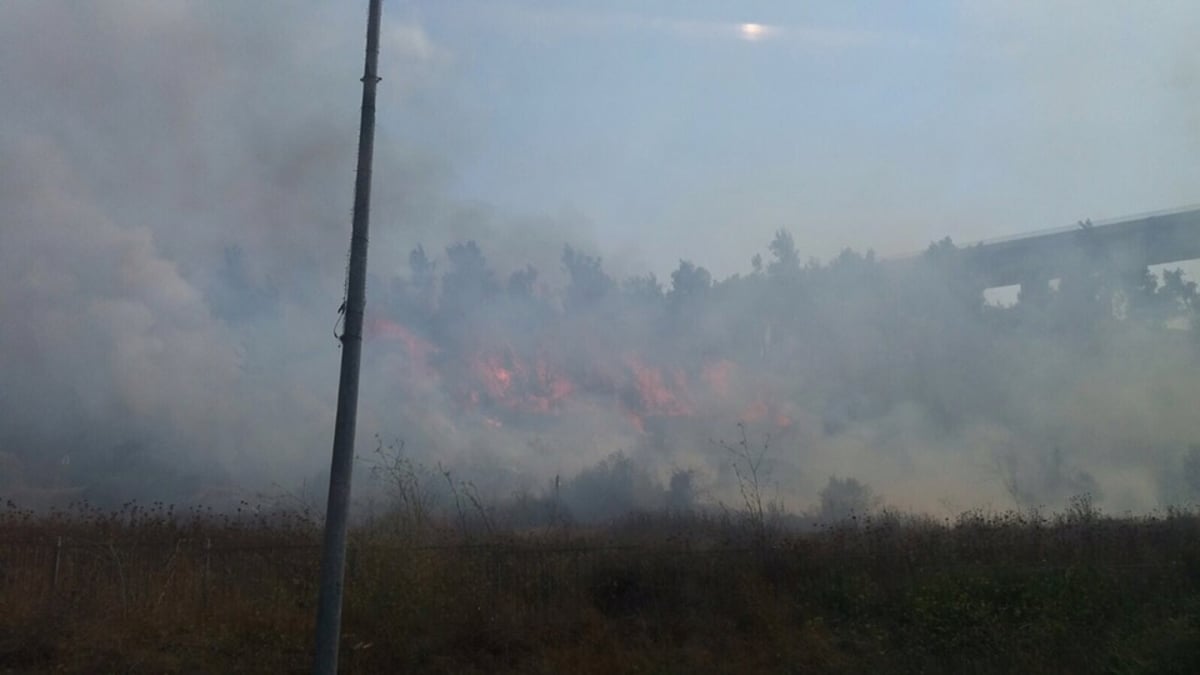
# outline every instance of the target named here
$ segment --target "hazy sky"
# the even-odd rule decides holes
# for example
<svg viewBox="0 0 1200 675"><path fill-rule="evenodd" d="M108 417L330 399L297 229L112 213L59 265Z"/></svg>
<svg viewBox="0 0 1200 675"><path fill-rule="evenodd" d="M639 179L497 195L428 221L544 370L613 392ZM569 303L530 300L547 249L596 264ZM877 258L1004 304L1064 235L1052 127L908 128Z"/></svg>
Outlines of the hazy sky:
<svg viewBox="0 0 1200 675"><path fill-rule="evenodd" d="M449 161L453 193L520 213L568 214L586 220L597 238L613 249L632 252L660 270L687 256L723 274L741 269L777 227L791 228L802 250L825 259L844 246L887 253L908 252L949 234L958 242L1200 202L1200 61L1193 39L1200 31L1200 6L1192 2L755 2L563 2L454 0L434 3L388 2L389 17L420 29L446 66L428 85L441 93L432 126L421 125L422 141ZM383 113L384 126L409 123Z"/></svg>

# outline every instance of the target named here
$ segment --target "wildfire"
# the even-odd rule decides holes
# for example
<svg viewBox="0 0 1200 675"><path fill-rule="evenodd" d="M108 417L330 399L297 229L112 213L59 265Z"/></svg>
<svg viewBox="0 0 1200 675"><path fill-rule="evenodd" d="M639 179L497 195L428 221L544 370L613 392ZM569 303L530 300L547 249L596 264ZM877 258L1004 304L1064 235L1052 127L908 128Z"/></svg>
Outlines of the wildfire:
<svg viewBox="0 0 1200 675"><path fill-rule="evenodd" d="M477 358L474 365L477 377L487 394L494 399L503 400L512 387L514 371L506 366L500 355L486 355Z"/></svg>
<svg viewBox="0 0 1200 675"><path fill-rule="evenodd" d="M687 377L682 371L674 370L670 372L670 382L664 377L662 369L647 365L636 357L629 357L627 361L633 374L635 386L641 408L647 415L666 416L690 416L695 411L687 399Z"/></svg>
<svg viewBox="0 0 1200 675"><path fill-rule="evenodd" d="M645 433L648 419L694 417L716 405L730 405L735 391L741 391L748 384L738 379L739 370L736 363L723 359L706 363L690 376L684 369L654 365L638 354L627 354L617 359L598 359L574 370L550 356L556 351L542 348L522 351L508 344L483 343L464 359L433 359L440 349L402 324L384 319L374 319L368 326L367 337L402 344L410 367L433 382L443 381L463 407L478 409L486 425L497 429L512 421L511 415L540 417L561 415L578 392L590 393L597 400L615 396L620 412L638 433ZM792 426L791 418L771 403L772 397L762 393L737 418L746 423L773 423L778 430ZM690 389L694 382L698 387L699 398Z"/></svg>
<svg viewBox="0 0 1200 675"><path fill-rule="evenodd" d="M510 347L500 351L477 355L473 360L471 370L482 391L473 390L470 399L477 404L482 398L496 406L515 412L546 415L555 413L565 404L575 389L574 385L562 370L540 357L531 363L517 356Z"/></svg>
<svg viewBox="0 0 1200 675"><path fill-rule="evenodd" d="M432 343L418 336L402 324L385 319L374 319L367 323L365 334L368 338L399 342L404 345L404 351L413 370L424 376L433 376L437 374L429 360L438 350Z"/></svg>

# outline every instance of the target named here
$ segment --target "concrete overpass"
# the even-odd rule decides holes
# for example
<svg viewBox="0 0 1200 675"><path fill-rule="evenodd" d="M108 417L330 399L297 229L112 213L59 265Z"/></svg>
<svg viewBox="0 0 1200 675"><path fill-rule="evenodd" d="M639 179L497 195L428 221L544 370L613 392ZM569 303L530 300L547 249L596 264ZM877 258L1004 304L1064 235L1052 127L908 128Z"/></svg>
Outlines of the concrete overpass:
<svg viewBox="0 0 1200 675"><path fill-rule="evenodd" d="M1134 271L1153 265L1200 259L1200 207L1157 212L1096 223L1086 222L1070 227L981 242L961 248L960 252L990 288L1013 285L1056 278L1081 262L1098 259L1119 269Z"/></svg>

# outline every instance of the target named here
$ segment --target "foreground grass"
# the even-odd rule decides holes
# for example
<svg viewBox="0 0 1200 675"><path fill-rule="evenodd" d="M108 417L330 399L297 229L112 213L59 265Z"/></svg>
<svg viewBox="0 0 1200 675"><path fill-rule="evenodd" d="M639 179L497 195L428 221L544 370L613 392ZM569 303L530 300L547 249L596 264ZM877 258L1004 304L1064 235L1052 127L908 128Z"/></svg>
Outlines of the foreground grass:
<svg viewBox="0 0 1200 675"><path fill-rule="evenodd" d="M769 533L710 518L632 517L603 529L461 536L429 526L419 533L381 525L355 532L348 575L342 664L345 672L611 672L1200 673L1200 517L1180 512L1145 518L1108 518L1083 509L1052 518L1026 514L966 514L951 522L888 515L802 534ZM319 533L307 519L280 514L226 517L131 506L115 514L84 510L38 516L14 510L0 513L0 672L257 673L306 672L310 660Z"/></svg>

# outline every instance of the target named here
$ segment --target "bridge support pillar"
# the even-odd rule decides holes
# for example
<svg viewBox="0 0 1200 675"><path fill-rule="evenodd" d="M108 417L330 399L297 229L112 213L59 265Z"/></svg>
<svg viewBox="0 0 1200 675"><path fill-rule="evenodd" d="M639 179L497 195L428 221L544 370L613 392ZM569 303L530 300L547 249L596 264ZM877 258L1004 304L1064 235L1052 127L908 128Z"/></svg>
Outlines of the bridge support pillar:
<svg viewBox="0 0 1200 675"><path fill-rule="evenodd" d="M1043 305L1048 301L1051 294L1050 279L1048 274L1041 270L1037 270L1023 276L1020 285L1018 300L1019 304Z"/></svg>

